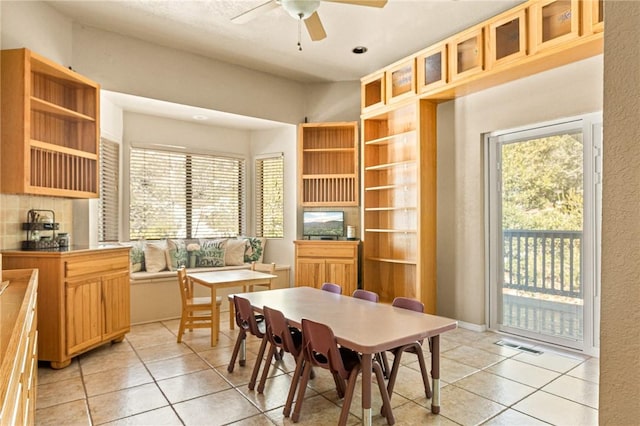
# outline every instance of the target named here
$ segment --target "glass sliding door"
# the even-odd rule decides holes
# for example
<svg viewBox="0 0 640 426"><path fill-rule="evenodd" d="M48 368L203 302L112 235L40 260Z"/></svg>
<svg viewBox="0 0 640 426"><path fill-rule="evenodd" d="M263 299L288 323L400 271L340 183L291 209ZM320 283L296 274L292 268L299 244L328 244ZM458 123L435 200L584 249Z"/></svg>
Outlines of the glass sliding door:
<svg viewBox="0 0 640 426"><path fill-rule="evenodd" d="M493 133L488 136L488 181L489 219L488 227L489 257L489 322L491 328L520 336L591 352L594 343L594 317L598 308L594 302L597 288L596 271L598 241L595 212L598 207L595 180L596 171L592 116L559 123Z"/></svg>

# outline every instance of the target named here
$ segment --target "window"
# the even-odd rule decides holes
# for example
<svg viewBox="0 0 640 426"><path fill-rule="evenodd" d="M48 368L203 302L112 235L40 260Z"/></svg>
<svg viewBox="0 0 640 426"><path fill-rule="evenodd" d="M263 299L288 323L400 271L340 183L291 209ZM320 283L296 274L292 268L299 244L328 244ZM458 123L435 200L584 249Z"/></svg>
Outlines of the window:
<svg viewBox="0 0 640 426"><path fill-rule="evenodd" d="M118 225L119 211L119 144L105 139L101 139L100 146L100 193L98 213L98 238L100 242L105 242L118 241L119 237L119 229Z"/></svg>
<svg viewBox="0 0 640 426"><path fill-rule="evenodd" d="M282 153L259 158L255 161L256 235L268 238L284 238L283 220L284 214L283 188L284 180L284 161Z"/></svg>
<svg viewBox="0 0 640 426"><path fill-rule="evenodd" d="M147 149L132 148L130 156L130 239L233 237L244 233L245 195L245 159Z"/></svg>

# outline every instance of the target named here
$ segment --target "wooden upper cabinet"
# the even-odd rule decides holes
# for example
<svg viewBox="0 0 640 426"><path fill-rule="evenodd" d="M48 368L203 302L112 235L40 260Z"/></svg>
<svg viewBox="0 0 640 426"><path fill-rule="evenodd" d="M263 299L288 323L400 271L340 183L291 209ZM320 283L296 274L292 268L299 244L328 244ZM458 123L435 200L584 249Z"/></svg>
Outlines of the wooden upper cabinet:
<svg viewBox="0 0 640 426"><path fill-rule="evenodd" d="M598 33L604 31L604 0L583 0L581 4L582 6L583 25L582 34L587 35L594 33Z"/></svg>
<svg viewBox="0 0 640 426"><path fill-rule="evenodd" d="M300 124L298 130L299 198L301 206L357 206L359 202L358 143L358 133L357 122L335 122L333 123L310 123Z"/></svg>
<svg viewBox="0 0 640 426"><path fill-rule="evenodd" d="M361 110L366 111L383 106L386 102L385 98L386 94L385 87L385 72L378 72L361 79Z"/></svg>
<svg viewBox="0 0 640 426"><path fill-rule="evenodd" d="M417 76L417 89L418 93L424 93L429 91L446 85L448 81L447 74L447 43L440 43L418 53L416 66Z"/></svg>
<svg viewBox="0 0 640 426"><path fill-rule="evenodd" d="M386 99L388 104L412 97L416 94L416 82L415 61L412 57L411 59L403 61L389 67L385 72L386 80Z"/></svg>
<svg viewBox="0 0 640 426"><path fill-rule="evenodd" d="M531 49L533 54L537 51L556 46L579 37L580 33L580 4L579 0L543 0L532 4L529 9Z"/></svg>
<svg viewBox="0 0 640 426"><path fill-rule="evenodd" d="M99 112L99 85L92 81L27 49L2 50L2 108L1 189L3 193L44 195L77 198L98 198Z"/></svg>
<svg viewBox="0 0 640 426"><path fill-rule="evenodd" d="M487 25L486 51L487 59L487 69L491 69L495 67L503 65L526 56L527 52L527 34L526 30L527 26L526 12L526 8L520 8L498 16Z"/></svg>
<svg viewBox="0 0 640 426"><path fill-rule="evenodd" d="M481 27L475 27L465 31L450 39L449 44L450 57L449 57L451 81L461 80L484 70L484 29Z"/></svg>

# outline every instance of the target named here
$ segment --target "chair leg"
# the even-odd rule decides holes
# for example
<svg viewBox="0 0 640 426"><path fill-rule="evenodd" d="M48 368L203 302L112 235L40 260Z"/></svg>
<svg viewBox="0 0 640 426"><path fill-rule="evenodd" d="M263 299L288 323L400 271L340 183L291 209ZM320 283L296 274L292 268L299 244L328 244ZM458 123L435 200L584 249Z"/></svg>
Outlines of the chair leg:
<svg viewBox="0 0 640 426"><path fill-rule="evenodd" d="M345 394L345 390L346 386L343 378L338 375L334 373L333 376L336 387L336 391L337 393L338 399L340 399L344 398Z"/></svg>
<svg viewBox="0 0 640 426"><path fill-rule="evenodd" d="M390 373L388 361L386 356L386 352L380 352L375 354L375 357L378 361L381 367L384 376L387 380L389 377Z"/></svg>
<svg viewBox="0 0 640 426"><path fill-rule="evenodd" d="M311 366L311 362L305 362L303 371L302 378L299 383L298 390L298 394L293 412L291 418L294 423L298 422L300 416L300 412L305 393L309 378Z"/></svg>
<svg viewBox="0 0 640 426"><path fill-rule="evenodd" d="M339 420L339 426L345 426L347 423L351 403L353 396L358 375L361 369L360 366L355 366L350 373L347 385L345 392L343 403ZM363 380L367 380L366 379L363 374Z"/></svg>
<svg viewBox="0 0 640 426"><path fill-rule="evenodd" d="M246 333L244 329L240 329L236 342L234 346L233 352L227 369L229 373L233 372L234 366L235 366L235 362L239 352L242 342L246 337Z"/></svg>
<svg viewBox="0 0 640 426"><path fill-rule="evenodd" d="M394 352L394 360L389 377L387 388L387 392L390 399L392 398L393 391L397 377L400 365L401 358L403 352L404 351L400 349Z"/></svg>
<svg viewBox="0 0 640 426"><path fill-rule="evenodd" d="M278 348L271 343L269 349L259 384L257 390L258 393L263 393L266 381L271 365L272 360ZM254 373L257 374L257 369L254 368ZM266 337L262 340L267 341ZM253 382L255 386L255 378ZM256 363L257 366L257 360Z"/></svg>
<svg viewBox="0 0 640 426"><path fill-rule="evenodd" d="M426 398L429 399L433 396L431 390L429 383L429 379L427 370L424 357L421 346L420 347L417 343L415 347L414 345L414 350L418 358L419 363L423 380Z"/></svg>
<svg viewBox="0 0 640 426"><path fill-rule="evenodd" d="M254 389L260 367L262 363L267 344L268 344L268 340L264 337L259 348L258 354L256 359L248 387L251 391Z"/></svg>
<svg viewBox="0 0 640 426"><path fill-rule="evenodd" d="M182 341L182 337L184 333L186 320L186 312L183 311L181 317L178 333L177 338L177 343L181 343Z"/></svg>
<svg viewBox="0 0 640 426"><path fill-rule="evenodd" d="M291 409L300 377L302 373L305 361L304 360L304 355L301 351L296 361L296 367L292 377L292 380L286 402L284 407L283 412L284 417L290 417ZM314 372L312 369L310 375Z"/></svg>
<svg viewBox="0 0 640 426"><path fill-rule="evenodd" d="M375 373L379 389L383 402L381 412L387 419L388 425L393 425L395 421L391 407L389 395L385 386L384 377L381 366L377 362L373 362L373 369Z"/></svg>

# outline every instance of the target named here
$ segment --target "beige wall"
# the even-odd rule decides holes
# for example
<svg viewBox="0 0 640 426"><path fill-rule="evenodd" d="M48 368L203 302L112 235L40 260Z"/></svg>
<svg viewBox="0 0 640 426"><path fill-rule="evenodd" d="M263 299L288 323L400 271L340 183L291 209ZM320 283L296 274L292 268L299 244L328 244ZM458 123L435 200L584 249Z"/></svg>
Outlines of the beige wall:
<svg viewBox="0 0 640 426"><path fill-rule="evenodd" d="M602 56L597 56L553 70L499 86L440 105L438 111L438 227L437 231L438 313L477 325L485 324L485 304L478 301L485 301L485 275L484 156L482 135L489 132L533 124L602 110Z"/></svg>
<svg viewBox="0 0 640 426"><path fill-rule="evenodd" d="M638 424L640 417L640 306L640 64L640 2L630 1L606 1L605 17L606 23L604 85L605 92L604 109L604 153L602 251L601 337L599 422L603 425L627 425Z"/></svg>
<svg viewBox="0 0 640 426"><path fill-rule="evenodd" d="M178 50L164 47L106 31L74 24L73 35L73 64L81 73L101 83L103 89L182 104L287 123L297 123L305 120L303 84L293 81Z"/></svg>

